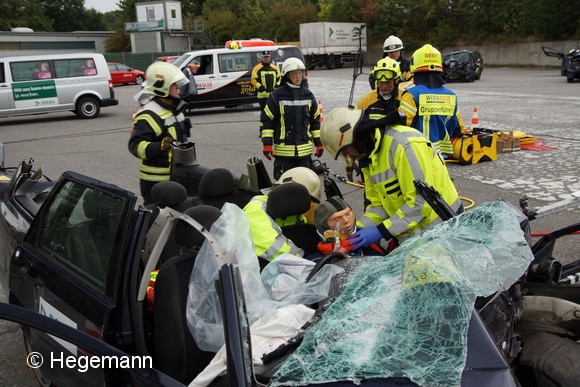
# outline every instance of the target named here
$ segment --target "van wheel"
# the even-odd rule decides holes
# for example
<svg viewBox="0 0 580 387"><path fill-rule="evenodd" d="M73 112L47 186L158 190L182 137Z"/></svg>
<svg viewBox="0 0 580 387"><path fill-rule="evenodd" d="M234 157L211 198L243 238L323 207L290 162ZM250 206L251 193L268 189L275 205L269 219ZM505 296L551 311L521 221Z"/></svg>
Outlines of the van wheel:
<svg viewBox="0 0 580 387"><path fill-rule="evenodd" d="M29 364L29 368L31 368L36 379L40 386L45 387L50 387L54 386L51 381L47 379L43 376L40 368L32 368ZM25 351L27 355L33 352L31 347L27 339L26 335L23 334L24 343L25 347Z"/></svg>
<svg viewBox="0 0 580 387"><path fill-rule="evenodd" d="M140 75L138 75L135 80L135 81L137 85L141 85L144 81L144 77Z"/></svg>
<svg viewBox="0 0 580 387"><path fill-rule="evenodd" d="M90 119L95 118L99 115L100 111L100 106L97 99L93 97L83 97L79 99L76 105L75 113L81 118L86 119Z"/></svg>

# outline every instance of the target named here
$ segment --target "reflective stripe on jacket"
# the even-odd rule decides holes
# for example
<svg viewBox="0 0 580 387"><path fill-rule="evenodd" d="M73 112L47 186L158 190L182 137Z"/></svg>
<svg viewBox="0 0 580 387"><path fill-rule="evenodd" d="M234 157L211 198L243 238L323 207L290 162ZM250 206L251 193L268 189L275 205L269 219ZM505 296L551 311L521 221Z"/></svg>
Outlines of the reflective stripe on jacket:
<svg viewBox="0 0 580 387"><path fill-rule="evenodd" d="M413 127L422 132L436 147L442 154L453 155L453 150L451 142L451 137L457 137L460 132L458 118L457 97L453 91L443 86L432 88L425 85L413 85L405 90L401 98L400 111L407 117L406 125Z"/></svg>
<svg viewBox="0 0 580 387"><path fill-rule="evenodd" d="M165 108L154 100L141 107L134 119L134 129L129 142L129 149L131 153L140 159L140 179L153 182L166 181L170 179L170 172L172 151L162 152L160 148L160 143L164 137L169 136L179 142L185 142L187 139L187 128L185 115L181 113L175 116L173 111Z"/></svg>
<svg viewBox="0 0 580 387"><path fill-rule="evenodd" d="M365 184L365 194L370 203L361 219L359 224L366 226L373 226L381 224L395 237L404 238L433 222L440 221L439 217L416 190L413 181L418 179L424 181L438 191L446 202L456 211L460 208L461 204L457 191L449 175L446 167L441 157L424 135L415 129L399 125L375 130L376 142L374 150L370 154L368 167L362 168Z"/></svg>
<svg viewBox="0 0 580 387"><path fill-rule="evenodd" d="M281 74L277 66L272 63L265 64L261 62L252 68L251 79L251 84L255 87L257 94L257 98L261 99L264 98L268 98L270 94L276 87L280 85L281 79ZM265 89L264 91L259 91L259 89L262 85Z"/></svg>
<svg viewBox="0 0 580 387"><path fill-rule="evenodd" d="M292 87L286 84L273 91L261 115L260 127L262 140L264 145L273 145L273 153L275 157L296 158L304 158L312 155L315 146L323 145L320 139L320 112L316 99L309 89L301 87Z"/></svg>
<svg viewBox="0 0 580 387"><path fill-rule="evenodd" d="M295 245L293 242L283 235L281 228L285 225L294 224L298 222L297 217L290 217L283 222L280 220L275 220L268 215L266 211L267 195L259 195L253 197L247 205L243 209L249 220L251 232L256 254L260 258L270 261L274 259L282 254L287 253L302 257L304 255L304 251Z"/></svg>

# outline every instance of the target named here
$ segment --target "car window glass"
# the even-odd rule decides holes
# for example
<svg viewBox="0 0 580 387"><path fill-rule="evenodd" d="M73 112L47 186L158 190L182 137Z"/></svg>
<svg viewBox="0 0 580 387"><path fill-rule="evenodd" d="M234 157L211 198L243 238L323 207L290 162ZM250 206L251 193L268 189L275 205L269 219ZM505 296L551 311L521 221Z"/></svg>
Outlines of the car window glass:
<svg viewBox="0 0 580 387"><path fill-rule="evenodd" d="M5 64L0 62L0 83L2 83L6 82L4 66L4 65Z"/></svg>
<svg viewBox="0 0 580 387"><path fill-rule="evenodd" d="M256 62L256 52L238 52L234 51L230 53L218 54L218 61L221 74L222 73L242 71L247 71L251 69Z"/></svg>
<svg viewBox="0 0 580 387"><path fill-rule="evenodd" d="M214 73L212 55L204 55L193 58L188 64L187 67L189 67L194 74L201 75L208 75Z"/></svg>
<svg viewBox="0 0 580 387"><path fill-rule="evenodd" d="M117 66L119 71L129 71L131 70L129 66L123 65L119 65Z"/></svg>
<svg viewBox="0 0 580 387"><path fill-rule="evenodd" d="M116 71L116 66L112 64L108 64L109 71Z"/></svg>
<svg viewBox="0 0 580 387"><path fill-rule="evenodd" d="M60 188L46 216L40 224L37 237L40 252L70 269L99 288L104 290L106 285L107 277L118 249L122 227L121 221L126 203L122 200L114 196L71 181L69 181Z"/></svg>

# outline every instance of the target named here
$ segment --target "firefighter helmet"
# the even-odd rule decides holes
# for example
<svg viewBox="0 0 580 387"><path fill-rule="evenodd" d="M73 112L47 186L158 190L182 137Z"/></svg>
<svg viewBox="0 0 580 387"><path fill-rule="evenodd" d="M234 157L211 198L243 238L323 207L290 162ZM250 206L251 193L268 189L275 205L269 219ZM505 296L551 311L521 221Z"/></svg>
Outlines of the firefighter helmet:
<svg viewBox="0 0 580 387"><path fill-rule="evenodd" d="M282 74L283 76L287 74L292 71L301 70L306 70L304 63L299 59L294 57L290 57L285 60L282 64L282 70L281 68Z"/></svg>
<svg viewBox="0 0 580 387"><path fill-rule="evenodd" d="M404 49L403 43L401 39L396 36L392 35L391 35L384 41L383 48L383 52L387 53L390 52L398 51Z"/></svg>
<svg viewBox="0 0 580 387"><path fill-rule="evenodd" d="M182 71L173 64L159 61L152 64L147 68L146 75L146 80L144 88L148 92L156 96L167 97L169 94L171 85L177 83L180 88L189 83L189 81Z"/></svg>
<svg viewBox="0 0 580 387"><path fill-rule="evenodd" d="M294 183L298 183L304 185L307 189L311 196L315 201L319 202L321 197L321 184L320 179L316 173L309 168L305 167L295 167L288 170L281 175L276 184L281 184L293 182Z"/></svg>
<svg viewBox="0 0 580 387"><path fill-rule="evenodd" d="M342 149L354 143L355 141L356 129L363 116L363 110L359 109L343 108L336 108L327 115L321 127L320 136L325 148L336 160Z"/></svg>
<svg viewBox="0 0 580 387"><path fill-rule="evenodd" d="M442 56L439 50L438 50L429 44L425 44L425 45L415 51L412 56L410 63L410 69L412 73L419 72L426 72L430 71L437 72L443 72L442 60Z"/></svg>
<svg viewBox="0 0 580 387"><path fill-rule="evenodd" d="M389 57L385 57L387 58L380 59L374 67L372 71L372 74L377 81L387 81L392 80L401 79L402 75L400 69L399 63L395 60Z"/></svg>

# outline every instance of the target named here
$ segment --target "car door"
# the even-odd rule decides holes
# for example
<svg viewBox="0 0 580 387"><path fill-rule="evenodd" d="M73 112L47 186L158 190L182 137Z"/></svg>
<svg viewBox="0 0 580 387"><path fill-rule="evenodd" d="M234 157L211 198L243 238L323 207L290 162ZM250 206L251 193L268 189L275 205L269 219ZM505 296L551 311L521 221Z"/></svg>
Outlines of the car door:
<svg viewBox="0 0 580 387"><path fill-rule="evenodd" d="M108 68L111 75L113 85L114 84L123 84L124 82L124 78L122 73L118 68L118 64L112 63L108 63Z"/></svg>
<svg viewBox="0 0 580 387"><path fill-rule="evenodd" d="M13 99L11 83L7 79L9 70L8 63L0 61L0 116L8 116L14 113L14 99Z"/></svg>
<svg viewBox="0 0 580 387"><path fill-rule="evenodd" d="M13 255L10 271L10 302L45 315L106 342L117 343L119 334L113 318L118 314L117 295L120 291L122 278L118 273L124 267L128 246L127 240L136 201L136 196L130 192L72 172L65 172L37 214L22 244L18 246ZM46 359L36 373L44 380L59 385L104 384L107 376L105 368L89 368L83 371L66 365L70 357L81 358L89 356L85 350L60 339L35 330L23 332L28 352L38 352Z"/></svg>

